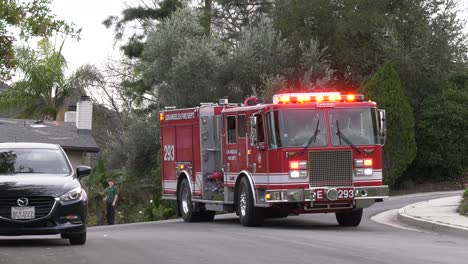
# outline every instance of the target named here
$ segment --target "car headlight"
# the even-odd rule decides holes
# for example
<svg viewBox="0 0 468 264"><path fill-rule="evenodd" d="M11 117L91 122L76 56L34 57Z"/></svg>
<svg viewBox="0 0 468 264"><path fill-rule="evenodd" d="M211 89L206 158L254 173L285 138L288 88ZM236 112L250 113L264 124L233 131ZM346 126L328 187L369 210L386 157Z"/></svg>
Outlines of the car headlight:
<svg viewBox="0 0 468 264"><path fill-rule="evenodd" d="M80 186L64 194L59 197L61 201L72 201L80 199L82 197L83 191L82 187Z"/></svg>

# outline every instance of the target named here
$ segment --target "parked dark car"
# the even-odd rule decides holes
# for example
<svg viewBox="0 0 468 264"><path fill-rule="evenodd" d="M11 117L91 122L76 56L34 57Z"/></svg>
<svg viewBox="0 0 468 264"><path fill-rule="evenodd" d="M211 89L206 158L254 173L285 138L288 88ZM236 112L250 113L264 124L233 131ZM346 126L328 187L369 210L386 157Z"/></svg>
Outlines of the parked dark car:
<svg viewBox="0 0 468 264"><path fill-rule="evenodd" d="M0 143L0 235L14 236L27 235L38 235L61 234L61 238L68 239L72 245L81 245L86 243L87 195L80 182L81 178L90 174L91 168L86 166L79 166L74 170L67 156L61 147L53 144L33 143Z"/></svg>

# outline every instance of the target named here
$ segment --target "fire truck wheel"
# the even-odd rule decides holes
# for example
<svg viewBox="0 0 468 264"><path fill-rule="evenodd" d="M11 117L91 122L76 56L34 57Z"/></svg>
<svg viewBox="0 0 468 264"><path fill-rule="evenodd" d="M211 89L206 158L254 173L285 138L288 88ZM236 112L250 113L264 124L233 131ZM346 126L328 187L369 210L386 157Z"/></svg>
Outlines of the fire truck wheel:
<svg viewBox="0 0 468 264"><path fill-rule="evenodd" d="M244 177L241 181L239 187L238 199L237 204L237 208L239 215L240 219L240 223L244 226L258 226L262 224L264 220L264 216L263 213L262 208L258 208L254 206L253 194L250 188L247 178Z"/></svg>
<svg viewBox="0 0 468 264"><path fill-rule="evenodd" d="M359 209L351 212L347 212L335 213L337 221L341 226L354 227L358 226L360 224L362 217L363 213L363 209Z"/></svg>
<svg viewBox="0 0 468 264"><path fill-rule="evenodd" d="M185 222L194 222L199 221L199 215L195 212L193 210L191 195L189 184L187 180L183 178L179 191L179 207L181 215Z"/></svg>

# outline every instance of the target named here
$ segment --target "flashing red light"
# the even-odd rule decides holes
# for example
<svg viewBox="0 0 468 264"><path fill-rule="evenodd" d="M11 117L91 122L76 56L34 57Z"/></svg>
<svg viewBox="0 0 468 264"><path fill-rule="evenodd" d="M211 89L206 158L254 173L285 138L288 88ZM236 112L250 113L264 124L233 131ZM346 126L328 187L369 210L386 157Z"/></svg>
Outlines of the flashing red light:
<svg viewBox="0 0 468 264"><path fill-rule="evenodd" d="M361 94L354 94L342 95L338 92L319 92L317 93L312 92L308 93L298 93L278 94L273 96L273 104L293 104L298 103L300 104L314 102L342 102L340 101L354 102L358 101L360 102L364 100L364 96Z"/></svg>
<svg viewBox="0 0 468 264"><path fill-rule="evenodd" d="M303 95L302 97L301 95L297 97L297 101L302 103L303 102L310 102L311 100L311 96L307 95Z"/></svg>
<svg viewBox="0 0 468 264"><path fill-rule="evenodd" d="M164 113L160 113L160 116L159 114L160 121L164 121Z"/></svg>
<svg viewBox="0 0 468 264"><path fill-rule="evenodd" d="M299 165L299 161L290 161L289 165L291 170L295 170L299 169L300 163Z"/></svg>
<svg viewBox="0 0 468 264"><path fill-rule="evenodd" d="M279 99L280 102L283 103L289 103L290 101L290 97L288 96L281 96Z"/></svg>

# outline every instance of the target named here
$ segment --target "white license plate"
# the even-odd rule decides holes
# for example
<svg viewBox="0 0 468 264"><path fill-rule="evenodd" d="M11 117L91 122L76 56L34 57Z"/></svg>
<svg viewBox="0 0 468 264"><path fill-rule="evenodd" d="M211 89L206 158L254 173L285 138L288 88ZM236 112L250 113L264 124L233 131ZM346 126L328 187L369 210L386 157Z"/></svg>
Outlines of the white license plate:
<svg viewBox="0 0 468 264"><path fill-rule="evenodd" d="M11 210L11 215L12 219L18 220L23 219L34 219L35 217L35 207L12 207Z"/></svg>

